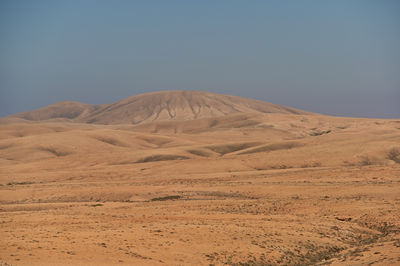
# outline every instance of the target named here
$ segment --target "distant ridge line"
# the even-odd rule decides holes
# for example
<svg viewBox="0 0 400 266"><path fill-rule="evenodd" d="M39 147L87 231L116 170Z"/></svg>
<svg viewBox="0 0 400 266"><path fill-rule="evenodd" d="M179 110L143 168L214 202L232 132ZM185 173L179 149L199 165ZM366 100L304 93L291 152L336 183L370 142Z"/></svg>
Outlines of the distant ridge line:
<svg viewBox="0 0 400 266"><path fill-rule="evenodd" d="M179 121L218 117L236 114L261 113L272 113L302 115L312 113L289 107L252 99L236 96L197 91L185 91L171 90L167 91L153 92L132 96L111 104L93 105L71 101L64 101L53 104L43 108L26 112L16 114L9 117L33 121L63 121L84 123L105 124L139 124L157 121L179 120Z"/></svg>

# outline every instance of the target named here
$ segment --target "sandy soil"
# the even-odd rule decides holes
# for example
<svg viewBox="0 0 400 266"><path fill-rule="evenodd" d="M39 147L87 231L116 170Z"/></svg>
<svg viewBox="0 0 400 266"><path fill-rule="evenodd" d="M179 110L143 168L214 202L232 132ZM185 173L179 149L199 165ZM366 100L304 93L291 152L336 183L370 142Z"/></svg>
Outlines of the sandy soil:
<svg viewBox="0 0 400 266"><path fill-rule="evenodd" d="M258 114L229 116L222 118L207 118L194 121L172 121L138 125L95 125L54 122L50 123L4 122L0 126L0 265L269 265L305 265L314 264L351 265L400 265L400 120L386 120L342 118L314 115Z"/></svg>

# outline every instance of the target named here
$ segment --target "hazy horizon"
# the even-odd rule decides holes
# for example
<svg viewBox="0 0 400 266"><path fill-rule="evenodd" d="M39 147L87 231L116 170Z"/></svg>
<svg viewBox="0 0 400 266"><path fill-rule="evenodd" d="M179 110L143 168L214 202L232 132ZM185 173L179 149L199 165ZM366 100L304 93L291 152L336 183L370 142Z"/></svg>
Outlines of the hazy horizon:
<svg viewBox="0 0 400 266"><path fill-rule="evenodd" d="M70 100L93 104L111 103L133 95L162 90L196 90L251 98L325 114L357 117L400 118L400 27L400 1L346 1L322 2L316 1L286 2L278 1L245 3L238 1L204 1L192 3L181 1L146 1L140 2L118 1L6 1L0 2L0 117L43 107L59 101Z"/></svg>

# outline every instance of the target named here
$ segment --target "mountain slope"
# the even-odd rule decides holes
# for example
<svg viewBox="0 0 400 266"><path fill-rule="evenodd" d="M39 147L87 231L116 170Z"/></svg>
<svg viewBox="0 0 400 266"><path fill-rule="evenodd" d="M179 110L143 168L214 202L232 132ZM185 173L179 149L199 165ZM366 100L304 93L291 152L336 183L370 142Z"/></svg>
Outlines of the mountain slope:
<svg viewBox="0 0 400 266"><path fill-rule="evenodd" d="M73 122L104 124L140 124L154 121L177 120L190 120L202 118L219 117L235 114L248 113L268 113L291 114L311 114L301 110L256 100L234 96L195 91L162 91L133 96L112 104L98 105L97 106L74 102L60 102L41 109L18 114L11 116L34 121L43 121L57 119L64 119Z"/></svg>
<svg viewBox="0 0 400 266"><path fill-rule="evenodd" d="M62 101L37 110L29 111L13 115L11 117L19 118L27 120L36 121L41 121L59 119L77 119L82 116L85 116L96 109L96 106L91 105L83 103L71 101Z"/></svg>

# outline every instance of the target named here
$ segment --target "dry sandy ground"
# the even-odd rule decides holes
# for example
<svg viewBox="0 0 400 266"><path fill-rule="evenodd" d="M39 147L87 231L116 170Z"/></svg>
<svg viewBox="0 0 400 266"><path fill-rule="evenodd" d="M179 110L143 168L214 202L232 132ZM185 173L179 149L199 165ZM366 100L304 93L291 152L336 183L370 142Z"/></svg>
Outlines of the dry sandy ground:
<svg viewBox="0 0 400 266"><path fill-rule="evenodd" d="M293 265L325 264L340 265L400 265L400 153L400 120L386 120L338 118L314 115L267 114L263 115L241 115L182 122L160 122L136 126L130 125L115 125L111 126L58 123L2 123L0 130L0 265L274 265L278 264Z"/></svg>

